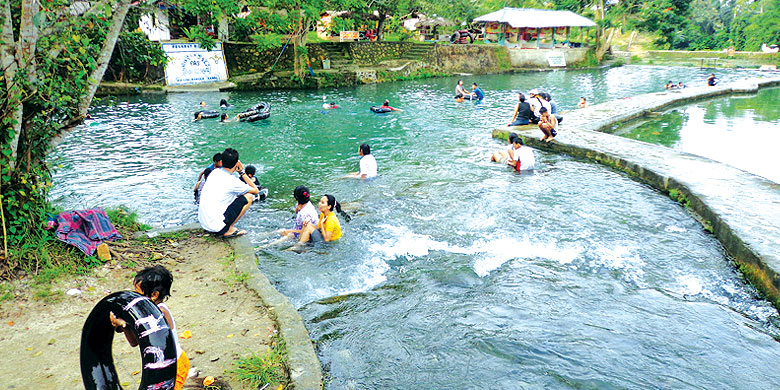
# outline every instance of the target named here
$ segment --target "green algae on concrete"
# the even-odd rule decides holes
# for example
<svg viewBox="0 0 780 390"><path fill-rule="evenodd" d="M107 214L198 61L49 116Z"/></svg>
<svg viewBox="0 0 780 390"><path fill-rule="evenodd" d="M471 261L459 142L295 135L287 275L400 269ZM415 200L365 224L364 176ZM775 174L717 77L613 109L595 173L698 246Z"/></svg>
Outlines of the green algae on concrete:
<svg viewBox="0 0 780 390"><path fill-rule="evenodd" d="M538 129L528 130L505 126L492 130L495 138L506 139L511 131L523 137L526 144L536 148L587 158L627 173L665 193L688 208L705 229L715 235L729 253L745 276L780 311L780 237L780 185L722 163L698 156L601 132L623 122L655 112L662 108L726 94L754 92L761 88L780 84L780 77L740 81L715 87L702 87L647 94L600 104L577 110L577 115L568 115L566 123L561 125L555 141L549 143L538 140L541 133Z"/></svg>

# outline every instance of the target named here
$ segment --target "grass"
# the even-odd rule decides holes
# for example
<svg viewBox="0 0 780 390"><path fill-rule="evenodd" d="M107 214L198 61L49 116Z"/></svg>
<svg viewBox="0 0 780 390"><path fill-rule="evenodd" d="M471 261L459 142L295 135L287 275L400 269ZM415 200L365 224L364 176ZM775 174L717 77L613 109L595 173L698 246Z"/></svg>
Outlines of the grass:
<svg viewBox="0 0 780 390"><path fill-rule="evenodd" d="M55 237L54 232L40 229L33 232L20 247L15 249L14 257L24 260L17 262L14 270L5 274L7 279L0 288L0 302L16 297L14 292L18 282L22 286L26 285L32 293L34 299L52 302L62 298L64 294L53 287L57 281L77 275L87 275L95 268L101 266L104 262L95 256L87 256L75 247L66 244ZM125 239L133 237L135 232L151 229L148 225L138 222L136 214L121 207L116 209L106 209L106 213L114 226Z"/></svg>
<svg viewBox="0 0 780 390"><path fill-rule="evenodd" d="M232 287L243 284L252 277L248 272L239 272L234 269L231 265L235 262L236 256L235 252L231 251L229 255L217 261L223 265L223 267L228 268L228 275L226 278L226 283Z"/></svg>
<svg viewBox="0 0 780 390"><path fill-rule="evenodd" d="M247 356L241 357L233 363L234 369L227 371L231 374L238 380L247 384L252 388L260 388L267 384L271 386L265 387L273 389L280 385L287 387L289 376L286 374L289 373L286 343L282 337L276 334L273 339L269 349L261 355L255 353L251 353Z"/></svg>

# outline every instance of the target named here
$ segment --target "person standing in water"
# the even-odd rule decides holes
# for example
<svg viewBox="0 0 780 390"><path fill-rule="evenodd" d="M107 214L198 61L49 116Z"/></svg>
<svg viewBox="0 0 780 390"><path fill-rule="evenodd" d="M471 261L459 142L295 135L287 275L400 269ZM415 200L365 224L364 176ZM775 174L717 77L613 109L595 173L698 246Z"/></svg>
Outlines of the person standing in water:
<svg viewBox="0 0 780 390"><path fill-rule="evenodd" d="M359 146L358 150L358 154L361 158L359 165L360 171L350 174L349 177L360 178L358 179L364 180L374 178L377 176L377 171L378 171L376 159L374 157L371 153L370 146L364 143Z"/></svg>

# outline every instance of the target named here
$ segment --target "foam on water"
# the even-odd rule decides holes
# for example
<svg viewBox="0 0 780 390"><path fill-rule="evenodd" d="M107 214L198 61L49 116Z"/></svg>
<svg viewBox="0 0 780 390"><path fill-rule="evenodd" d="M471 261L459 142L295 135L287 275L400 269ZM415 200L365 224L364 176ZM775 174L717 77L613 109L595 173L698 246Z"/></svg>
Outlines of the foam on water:
<svg viewBox="0 0 780 390"><path fill-rule="evenodd" d="M474 266L474 270L480 277L484 277L501 266L508 261L516 259L530 259L537 258L554 260L561 264L568 264L581 255L583 249L576 247L560 247L553 242L541 242L537 240L529 240L527 237L522 240L518 240L511 238L501 238L478 242L466 251L470 254L482 254L475 261Z"/></svg>
<svg viewBox="0 0 780 390"><path fill-rule="evenodd" d="M646 287L644 280L645 271L643 269L645 263L636 252L638 252L638 248L634 248L624 245L618 245L614 247L607 247L599 244L594 250L594 259L590 265L594 267L593 273L600 268L604 268L615 271L620 271L626 281L631 282L640 287Z"/></svg>

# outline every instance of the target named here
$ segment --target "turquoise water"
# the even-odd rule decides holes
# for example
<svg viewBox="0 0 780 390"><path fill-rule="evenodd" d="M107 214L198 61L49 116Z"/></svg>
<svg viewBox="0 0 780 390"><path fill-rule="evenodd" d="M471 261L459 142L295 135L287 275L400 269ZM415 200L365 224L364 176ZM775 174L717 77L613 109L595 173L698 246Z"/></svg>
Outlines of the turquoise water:
<svg viewBox="0 0 780 390"><path fill-rule="evenodd" d="M780 138L780 88L762 89L757 94L747 96L739 95L720 98L673 109L657 117L645 119L640 122L616 130L615 134L630 138L658 144L717 160L776 182L780 184L780 155L776 151Z"/></svg>
<svg viewBox="0 0 780 390"><path fill-rule="evenodd" d="M198 171L207 165L213 153L230 146L238 148L243 162L258 166L260 182L271 189L270 198L253 206L239 225L258 246L271 240L266 233L293 224L293 187L305 183L317 197L330 192L352 210L352 222L342 222L344 236L339 242L298 254L274 247L257 251L261 269L300 311L316 344L329 389L474 388L775 388L780 382L775 363L780 356L778 313L737 275L720 245L683 208L652 189L604 167L578 159L536 151L537 171L521 175L488 160L492 152L506 146L490 138L490 129L510 119L517 89L546 88L567 109L585 94L593 104L640 93L660 91L667 79L704 80L705 71L666 67L623 67L605 70L463 77L466 84L478 79L488 98L480 105L452 101L455 77L319 91L193 94L138 98L114 107L96 107L95 122L78 128L52 153L51 164L56 165L54 201L68 208L127 204L139 212L147 223L166 225L196 221L191 191ZM199 101L216 102L224 96L240 109L264 100L272 104L272 117L259 123L190 122ZM358 169L357 145L370 142L379 165L379 179L364 183L343 176ZM406 111L383 115L371 114L367 108L386 99ZM344 108L321 112L322 94ZM754 76L736 71L720 75L723 79Z"/></svg>

